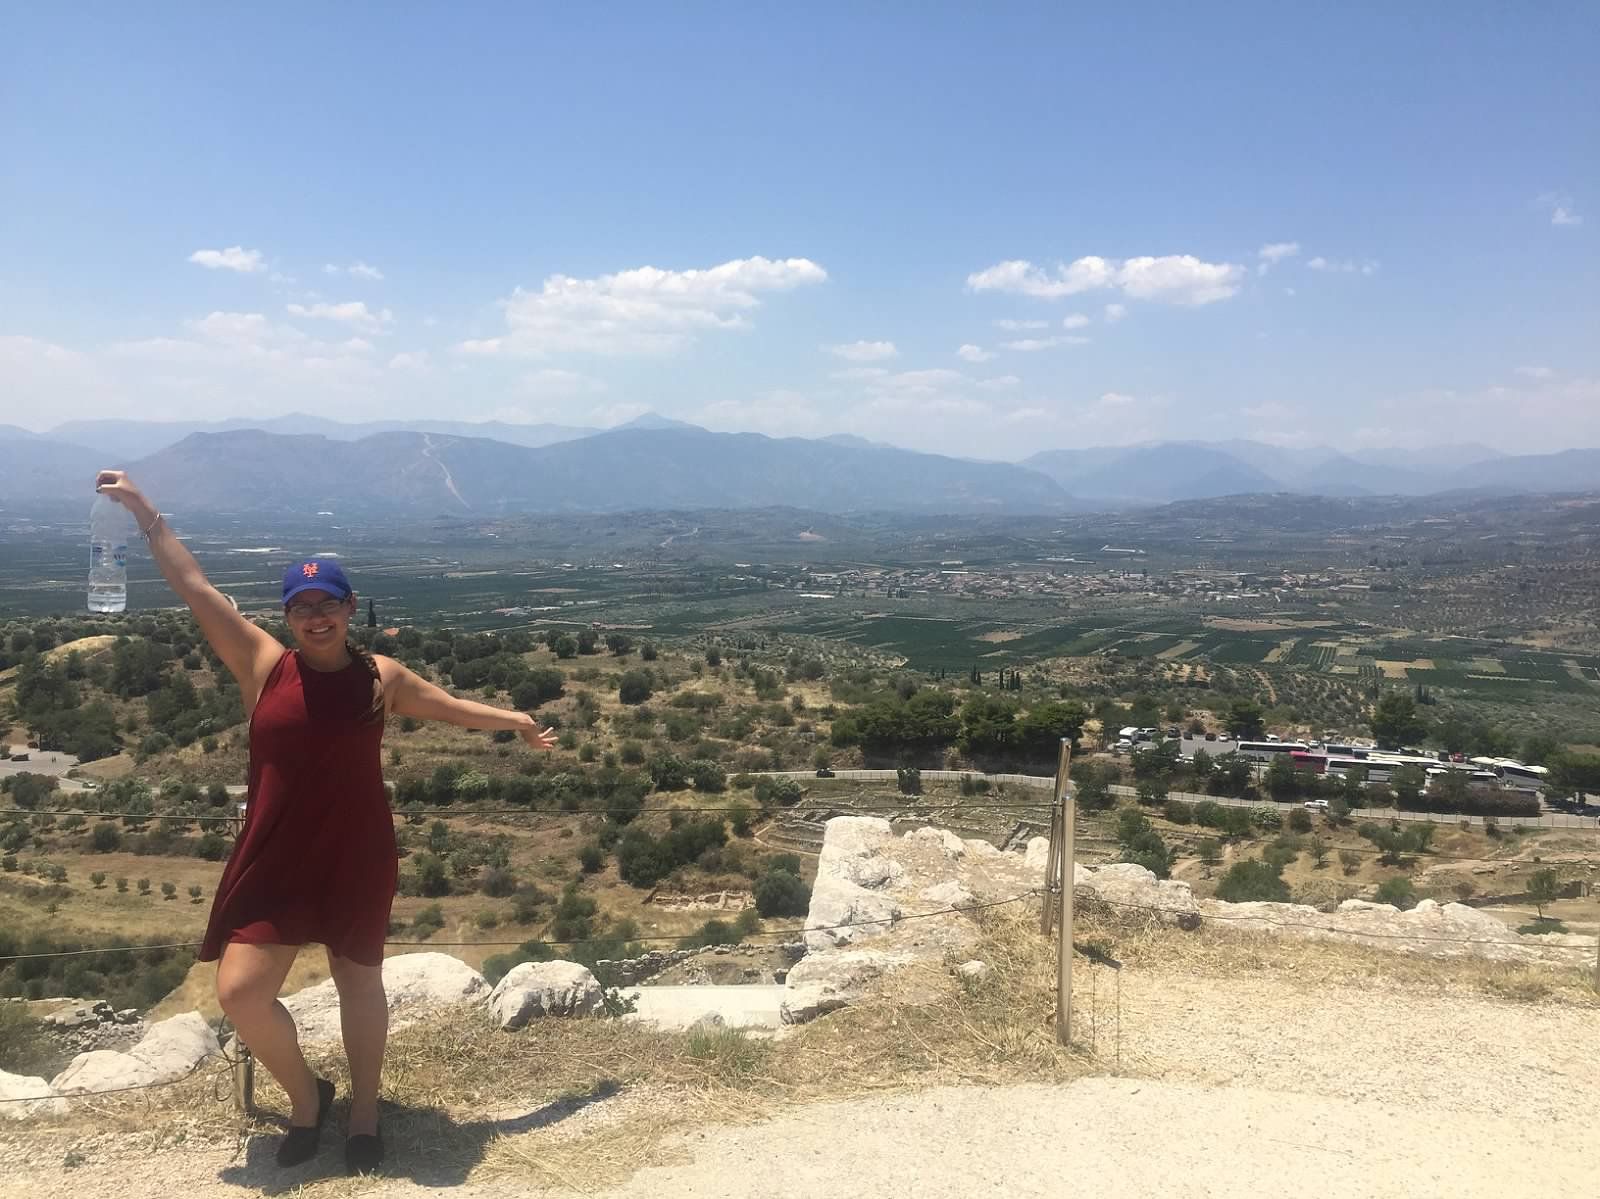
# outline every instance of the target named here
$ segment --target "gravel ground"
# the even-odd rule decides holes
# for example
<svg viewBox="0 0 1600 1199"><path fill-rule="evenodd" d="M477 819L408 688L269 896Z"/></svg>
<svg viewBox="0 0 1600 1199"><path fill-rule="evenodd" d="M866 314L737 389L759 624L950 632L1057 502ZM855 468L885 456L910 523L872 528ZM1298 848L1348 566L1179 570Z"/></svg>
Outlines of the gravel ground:
<svg viewBox="0 0 1600 1199"><path fill-rule="evenodd" d="M1592 1193L1586 1114L1600 1104L1592 1063L1600 1056L1600 1024L1590 1009L1554 1003L1500 1002L1476 994L1361 987L1299 986L1279 980L1179 976L1128 969L1121 994L1121 1077L1092 1077L1060 1086L962 1087L799 1108L766 1124L703 1128L670 1144L658 1165L601 1194L608 1197L826 1195L845 1189L867 1196L910 1188L920 1196L1057 1196L1068 1191L1109 1196L1272 1194L1276 1196L1542 1197ZM273 1171L266 1139L237 1156L232 1145L191 1145L152 1152L132 1138L85 1143L82 1164L63 1169L58 1151L42 1162L7 1132L0 1135L0 1196L75 1199L84 1194L195 1199L288 1191L318 1174ZM457 1199L536 1199L549 1193L512 1182L441 1176L397 1145L393 1178L361 1192L386 1199L445 1193ZM1112 974L1099 970L1091 999L1079 991L1076 1025L1086 1040L1091 1029L1107 1070L1117 1067L1117 1018ZM587 1120L610 1121L643 1097L624 1093L562 1123L568 1136ZM338 1169L338 1150L329 1147L318 1163L323 1171Z"/></svg>

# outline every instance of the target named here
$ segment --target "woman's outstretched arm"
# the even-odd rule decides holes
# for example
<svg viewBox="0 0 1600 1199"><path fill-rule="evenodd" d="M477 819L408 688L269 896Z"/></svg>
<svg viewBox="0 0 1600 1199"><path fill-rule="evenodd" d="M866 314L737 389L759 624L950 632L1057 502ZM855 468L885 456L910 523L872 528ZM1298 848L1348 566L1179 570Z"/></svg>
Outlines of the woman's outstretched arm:
<svg viewBox="0 0 1600 1199"><path fill-rule="evenodd" d="M555 746L553 729L543 728L528 714L455 697L436 685L421 678L401 663L391 658L375 655L391 713L398 715L440 721L468 728L488 730L516 730L532 748L549 750Z"/></svg>
<svg viewBox="0 0 1600 1199"><path fill-rule="evenodd" d="M153 559L170 586L191 610L205 638L239 684L247 711L252 708L261 686L284 648L275 638L242 616L233 603L209 582L195 558L171 530L157 510L123 471L105 470L97 475L96 490L124 505L147 538Z"/></svg>

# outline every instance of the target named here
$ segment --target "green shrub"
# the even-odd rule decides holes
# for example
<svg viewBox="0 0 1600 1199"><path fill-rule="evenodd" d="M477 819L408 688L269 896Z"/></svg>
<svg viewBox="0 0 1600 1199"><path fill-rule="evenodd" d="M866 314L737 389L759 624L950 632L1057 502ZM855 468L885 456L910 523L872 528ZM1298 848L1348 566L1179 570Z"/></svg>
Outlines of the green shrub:
<svg viewBox="0 0 1600 1199"><path fill-rule="evenodd" d="M1302 807L1293 809L1289 812L1288 821L1290 830L1297 833L1308 833L1312 830L1313 822L1309 811Z"/></svg>
<svg viewBox="0 0 1600 1199"><path fill-rule="evenodd" d="M1393 876L1382 881L1376 890L1375 902L1392 905L1402 910L1408 910L1416 905L1417 899L1415 889L1410 879L1404 876Z"/></svg>
<svg viewBox="0 0 1600 1199"><path fill-rule="evenodd" d="M93 852L100 853L114 852L121 848L122 842L121 833L116 824L109 822L104 822L96 825L91 834L91 848Z"/></svg>
<svg viewBox="0 0 1600 1199"><path fill-rule="evenodd" d="M805 916L809 908L811 889L797 874L782 868L770 869L757 880L754 890L756 905L755 911L762 917L785 916Z"/></svg>
<svg viewBox="0 0 1600 1199"><path fill-rule="evenodd" d="M1164 808L1164 816L1172 823L1182 825L1190 825L1194 820L1194 807L1187 802L1168 799Z"/></svg>
<svg viewBox="0 0 1600 1199"><path fill-rule="evenodd" d="M1287 884L1281 877L1278 870L1265 861L1240 861L1231 866L1218 882L1217 897L1228 902L1267 901L1288 902L1290 893Z"/></svg>
<svg viewBox="0 0 1600 1199"><path fill-rule="evenodd" d="M413 934L419 939L427 939L445 926L445 918L440 905L430 904L420 910L414 918L411 927Z"/></svg>
<svg viewBox="0 0 1600 1199"><path fill-rule="evenodd" d="M587 874L597 873L603 869L605 859L604 852L598 844L590 843L581 849L579 855L580 866L583 872Z"/></svg>

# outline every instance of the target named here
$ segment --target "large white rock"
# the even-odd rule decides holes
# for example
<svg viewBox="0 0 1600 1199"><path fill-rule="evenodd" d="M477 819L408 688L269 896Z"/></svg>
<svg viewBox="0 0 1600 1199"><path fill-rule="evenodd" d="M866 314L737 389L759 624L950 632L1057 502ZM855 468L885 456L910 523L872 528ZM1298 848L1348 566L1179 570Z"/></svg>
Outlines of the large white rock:
<svg viewBox="0 0 1600 1199"><path fill-rule="evenodd" d="M563 961L518 964L494 988L488 999L490 1011L502 1029L513 1030L523 1027L529 1019L545 1016L589 1015L603 1005L603 991L592 972L580 964Z"/></svg>
<svg viewBox="0 0 1600 1199"><path fill-rule="evenodd" d="M455 957L438 951L389 956L383 963L383 979L390 1015L390 1031L406 1026L428 1010L440 1007L482 1003L491 989L483 976ZM284 998L282 1002L295 1019L303 1045L341 1040L338 994L332 979Z"/></svg>
<svg viewBox="0 0 1600 1199"><path fill-rule="evenodd" d="M171 1082L184 1077L206 1058L220 1053L220 1045L214 1032L198 1013L189 1012L152 1025L142 1040L126 1053L100 1050L78 1055L51 1083L52 1089L62 1095Z"/></svg>
<svg viewBox="0 0 1600 1199"><path fill-rule="evenodd" d="M1129 863L1117 863L1090 870L1075 863L1075 886L1087 886L1101 899L1113 905L1124 905L1126 910L1133 908L1156 909L1152 914L1165 921L1174 921L1180 914L1197 912L1201 909L1189 884L1170 880L1158 880L1152 872L1141 866Z"/></svg>
<svg viewBox="0 0 1600 1199"><path fill-rule="evenodd" d="M805 939L809 950L820 950L847 944L856 939L884 934L903 911L898 901L882 891L905 874L904 866L881 852L896 840L888 820L874 817L838 817L828 821L807 917Z"/></svg>
<svg viewBox="0 0 1600 1199"><path fill-rule="evenodd" d="M1026 846L1024 856L1024 864L1028 870L1038 872L1040 882L1044 882L1044 872L1048 863L1050 842L1047 837L1038 836L1030 839Z"/></svg>
<svg viewBox="0 0 1600 1199"><path fill-rule="evenodd" d="M60 1115L65 1113L67 1105L64 1100L56 1096L49 1084L41 1077L18 1075L0 1071L0 1119L21 1120L41 1115Z"/></svg>
<svg viewBox="0 0 1600 1199"><path fill-rule="evenodd" d="M915 960L911 954L852 949L831 951L807 956L794 966L787 977L785 997L779 1008L783 1024L800 1024L857 1001L865 995L887 971Z"/></svg>
<svg viewBox="0 0 1600 1199"><path fill-rule="evenodd" d="M941 848L946 858L950 860L958 860L966 855L968 844L949 830L927 827L908 834L908 839L923 841Z"/></svg>

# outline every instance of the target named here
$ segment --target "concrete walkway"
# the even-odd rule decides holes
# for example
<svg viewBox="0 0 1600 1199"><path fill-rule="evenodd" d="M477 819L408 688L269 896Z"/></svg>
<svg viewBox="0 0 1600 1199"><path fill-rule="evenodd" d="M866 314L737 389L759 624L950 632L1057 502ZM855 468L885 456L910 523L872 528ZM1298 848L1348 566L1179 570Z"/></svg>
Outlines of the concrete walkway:
<svg viewBox="0 0 1600 1199"><path fill-rule="evenodd" d="M686 1029L707 1013L718 1014L728 1028L751 1028L776 1029L782 1025L779 1008L785 992L784 985L724 985L638 986L623 993L636 999L636 1012L624 1018L645 1021L664 1029Z"/></svg>

